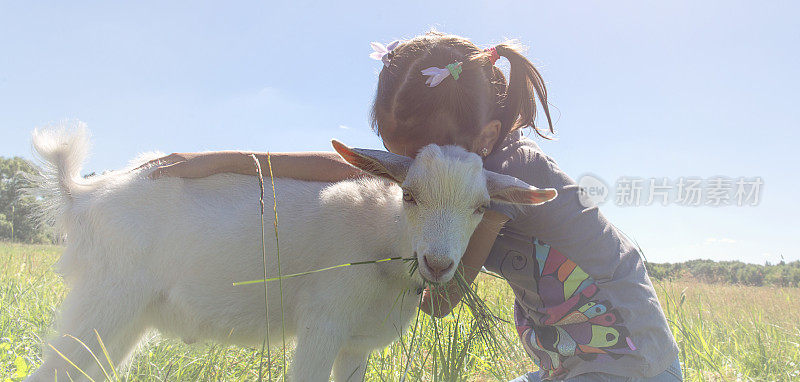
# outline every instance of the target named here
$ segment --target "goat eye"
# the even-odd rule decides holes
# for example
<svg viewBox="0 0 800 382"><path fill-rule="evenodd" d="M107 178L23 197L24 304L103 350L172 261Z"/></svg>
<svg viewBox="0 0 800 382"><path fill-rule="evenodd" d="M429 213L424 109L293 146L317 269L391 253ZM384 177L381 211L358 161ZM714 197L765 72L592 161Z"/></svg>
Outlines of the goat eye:
<svg viewBox="0 0 800 382"><path fill-rule="evenodd" d="M487 205L481 205L475 209L475 213L477 214L481 214L485 213L485 212L488 207Z"/></svg>
<svg viewBox="0 0 800 382"><path fill-rule="evenodd" d="M414 198L410 192L403 191L403 199L405 202L412 203L416 203L415 199Z"/></svg>

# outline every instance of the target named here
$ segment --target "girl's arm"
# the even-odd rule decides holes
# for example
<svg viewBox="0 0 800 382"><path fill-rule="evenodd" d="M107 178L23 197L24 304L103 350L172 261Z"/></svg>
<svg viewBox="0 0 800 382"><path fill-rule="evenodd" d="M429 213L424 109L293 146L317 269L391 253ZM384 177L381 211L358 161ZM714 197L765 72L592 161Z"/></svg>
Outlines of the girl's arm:
<svg viewBox="0 0 800 382"><path fill-rule="evenodd" d="M481 222L473 232L461 262L456 272L463 272L464 279L469 285L473 282L488 256L500 230L509 218L503 214L487 209ZM425 290L420 305L420 309L431 316L440 318L449 314L462 298L462 294L457 282L454 278L442 287L435 288L433 292L430 287Z"/></svg>
<svg viewBox="0 0 800 382"><path fill-rule="evenodd" d="M338 181L363 175L362 171L346 163L338 154L331 152L260 153L236 151L218 151L214 152L190 153L176 153L149 162L139 167L154 165L158 166L149 176L154 179L165 176L189 178L200 178L219 173L228 172L249 175L257 175L256 167L251 155L255 155L260 163L262 173L265 177L269 177L268 154L274 177L286 177L304 180L330 182Z"/></svg>

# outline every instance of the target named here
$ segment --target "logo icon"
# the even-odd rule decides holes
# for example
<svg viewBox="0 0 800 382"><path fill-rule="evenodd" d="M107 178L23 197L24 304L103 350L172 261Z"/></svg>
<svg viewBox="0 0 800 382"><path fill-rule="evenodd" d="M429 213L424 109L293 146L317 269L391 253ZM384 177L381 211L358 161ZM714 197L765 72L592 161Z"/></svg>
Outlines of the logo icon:
<svg viewBox="0 0 800 382"><path fill-rule="evenodd" d="M578 184L579 188L578 193L579 200L582 205L587 208L598 206L607 200L609 193L609 187L599 178L589 174L579 177Z"/></svg>

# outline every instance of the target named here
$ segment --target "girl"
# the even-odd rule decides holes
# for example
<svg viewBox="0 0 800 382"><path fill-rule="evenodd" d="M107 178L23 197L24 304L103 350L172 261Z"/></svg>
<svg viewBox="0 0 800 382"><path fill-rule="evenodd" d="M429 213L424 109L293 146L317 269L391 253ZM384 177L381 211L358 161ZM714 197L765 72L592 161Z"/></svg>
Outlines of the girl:
<svg viewBox="0 0 800 382"><path fill-rule="evenodd" d="M505 277L515 293L515 325L525 349L537 363L540 371L519 377L515 381L563 380L576 381L682 381L676 346L638 250L594 207L585 209L578 200L578 186L531 140L522 135L521 128L530 127L540 136L549 138L535 123L538 97L552 133L546 90L540 74L512 43L504 43L483 51L464 38L433 31L404 42L391 43L387 48L375 43L373 56L383 62L372 112L372 126L390 152L413 157L420 148L430 143L459 145L483 157L486 169L516 177L538 188L553 187L560 191L556 199L543 205L523 207L493 204L472 236L460 266L470 282L482 266ZM362 175L332 152L271 153L274 176L332 182ZM222 171L256 175L251 159L241 152L173 154L161 159L154 176L205 177ZM450 291L433 294L426 290L420 308L430 315L440 317L449 313L460 298L457 288L441 288ZM502 56L510 62L510 80L493 64ZM266 154L256 153L259 160L266 166Z"/></svg>

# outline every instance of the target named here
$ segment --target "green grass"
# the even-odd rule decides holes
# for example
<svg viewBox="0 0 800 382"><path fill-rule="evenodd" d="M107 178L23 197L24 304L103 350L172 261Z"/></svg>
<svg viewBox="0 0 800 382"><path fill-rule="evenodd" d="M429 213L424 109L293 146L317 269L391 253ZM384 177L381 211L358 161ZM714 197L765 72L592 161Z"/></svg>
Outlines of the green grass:
<svg viewBox="0 0 800 382"><path fill-rule="evenodd" d="M735 380L780 381L800 380L800 288L751 287L676 281L655 284L681 351L687 381ZM452 316L432 321L420 313L413 340L411 331L388 348L373 352L366 375L368 381L400 381L405 374L406 381L492 381L515 376L535 368L518 343L513 325L500 322L495 332L501 343L508 340L499 354L481 340L483 332L474 324L467 307L458 307ZM55 246L40 246L0 243L0 382L18 381L41 363L41 339L51 333L53 315L67 291L52 268L62 248ZM187 345L178 340L151 334L127 369L117 370L124 381L249 381L258 379L260 350L207 343ZM501 280L482 276L478 280L478 293L491 311L501 319L511 321L513 293ZM282 352L272 350L270 364L273 378L283 375ZM291 359L292 350L290 345L286 357Z"/></svg>

